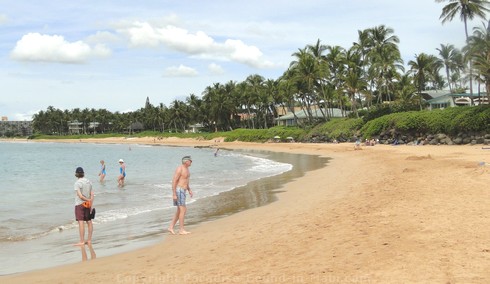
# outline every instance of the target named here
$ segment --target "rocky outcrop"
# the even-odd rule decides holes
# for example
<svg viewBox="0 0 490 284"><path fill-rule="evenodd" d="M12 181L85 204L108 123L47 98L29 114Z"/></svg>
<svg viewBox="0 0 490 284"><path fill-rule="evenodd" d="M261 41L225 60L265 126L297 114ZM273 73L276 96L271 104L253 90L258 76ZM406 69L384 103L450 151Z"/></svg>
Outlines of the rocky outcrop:
<svg viewBox="0 0 490 284"><path fill-rule="evenodd" d="M401 133L391 130L382 133L374 139L378 139L380 144L397 144L420 145L464 145L468 144L475 145L477 144L490 145L490 134L486 133L459 133L456 135L451 136L443 133L433 134L416 133L412 134Z"/></svg>

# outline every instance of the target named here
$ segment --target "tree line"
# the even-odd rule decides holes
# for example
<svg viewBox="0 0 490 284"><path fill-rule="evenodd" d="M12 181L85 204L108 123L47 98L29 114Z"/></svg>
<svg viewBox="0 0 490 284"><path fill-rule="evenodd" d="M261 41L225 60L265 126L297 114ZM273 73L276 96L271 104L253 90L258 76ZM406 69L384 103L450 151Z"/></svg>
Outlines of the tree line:
<svg viewBox="0 0 490 284"><path fill-rule="evenodd" d="M307 115L300 127L307 128L331 119L333 108L338 108L356 117L360 116L360 111L387 105L398 111L424 109L423 91L447 88L454 93L464 93L468 89L473 94L473 81L478 87L478 94L482 88L490 91L490 27L484 22L469 35L467 22L477 17L486 21L486 14L489 10L490 2L481 0L448 0L449 4L443 7L440 17L443 23L451 21L458 15L464 23L465 28L466 44L460 49L451 44L442 44L436 49L437 55L422 53L416 54L414 59L407 62L408 70L405 69L398 45L400 41L392 28L382 25L358 31L358 39L349 48L324 44L318 39L316 43L300 48L292 54L293 59L286 71L277 79L267 79L258 74L252 74L241 82L214 83L203 90L201 98L191 93L184 101L175 100L168 106L161 103L155 106L147 100L145 106L135 111L126 113L110 112L105 109L84 109L60 110L51 106L33 116L33 128L38 134L68 134L68 121L80 121L83 133L123 133L131 130L135 123L140 123L142 130L184 132L191 124L199 124L208 132L233 130L237 128L266 129L274 125L274 119L281 113L293 112L294 117L299 109ZM490 102L490 92L487 96Z"/></svg>

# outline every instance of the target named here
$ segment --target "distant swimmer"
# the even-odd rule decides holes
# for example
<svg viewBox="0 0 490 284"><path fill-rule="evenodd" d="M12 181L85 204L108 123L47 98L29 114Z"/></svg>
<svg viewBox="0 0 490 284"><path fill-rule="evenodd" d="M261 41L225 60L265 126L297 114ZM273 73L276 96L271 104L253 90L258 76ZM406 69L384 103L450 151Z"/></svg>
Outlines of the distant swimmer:
<svg viewBox="0 0 490 284"><path fill-rule="evenodd" d="M100 171L98 175L99 175L100 179L99 179L101 183L104 181L106 174L106 168L104 160L101 160L100 162L101 166Z"/></svg>
<svg viewBox="0 0 490 284"><path fill-rule="evenodd" d="M214 153L214 156L217 157L218 155L219 148L218 147Z"/></svg>
<svg viewBox="0 0 490 284"><path fill-rule="evenodd" d="M123 159L121 159L119 160L120 168L120 173L118 177L118 185L119 187L123 187L124 185L126 174L126 167L124 162Z"/></svg>

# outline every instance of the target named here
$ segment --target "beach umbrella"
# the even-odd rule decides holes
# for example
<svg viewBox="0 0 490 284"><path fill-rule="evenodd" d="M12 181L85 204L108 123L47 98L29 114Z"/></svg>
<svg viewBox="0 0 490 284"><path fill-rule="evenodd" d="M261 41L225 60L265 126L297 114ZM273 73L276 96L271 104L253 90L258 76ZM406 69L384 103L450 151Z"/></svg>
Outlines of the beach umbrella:
<svg viewBox="0 0 490 284"><path fill-rule="evenodd" d="M280 139L280 136L274 136L274 139Z"/></svg>

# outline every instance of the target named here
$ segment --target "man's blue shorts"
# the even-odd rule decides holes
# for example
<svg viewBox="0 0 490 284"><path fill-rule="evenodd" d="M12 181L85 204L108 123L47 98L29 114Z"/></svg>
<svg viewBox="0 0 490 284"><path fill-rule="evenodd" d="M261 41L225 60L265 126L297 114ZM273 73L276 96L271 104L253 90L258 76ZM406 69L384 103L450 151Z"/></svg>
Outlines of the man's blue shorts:
<svg viewBox="0 0 490 284"><path fill-rule="evenodd" d="M173 201L174 206L186 206L186 190L182 188L177 188L176 191L177 199Z"/></svg>

